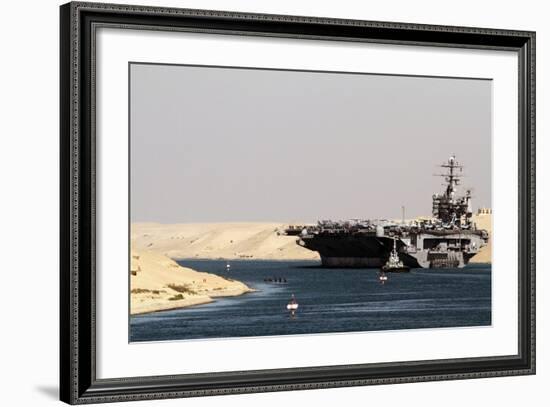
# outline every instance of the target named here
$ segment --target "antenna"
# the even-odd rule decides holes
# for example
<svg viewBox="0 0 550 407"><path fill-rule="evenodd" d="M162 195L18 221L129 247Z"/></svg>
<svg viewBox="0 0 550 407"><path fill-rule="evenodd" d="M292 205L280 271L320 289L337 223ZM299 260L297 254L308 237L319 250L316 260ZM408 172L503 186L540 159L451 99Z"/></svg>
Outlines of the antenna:
<svg viewBox="0 0 550 407"><path fill-rule="evenodd" d="M457 174L458 171L462 172L463 167L456 159L456 157L453 153L446 162L440 165L441 168L447 168L447 174L435 174L436 176L440 176L445 179L447 188L446 187L445 195L448 197L454 197L455 187L460 184L460 179L464 176Z"/></svg>

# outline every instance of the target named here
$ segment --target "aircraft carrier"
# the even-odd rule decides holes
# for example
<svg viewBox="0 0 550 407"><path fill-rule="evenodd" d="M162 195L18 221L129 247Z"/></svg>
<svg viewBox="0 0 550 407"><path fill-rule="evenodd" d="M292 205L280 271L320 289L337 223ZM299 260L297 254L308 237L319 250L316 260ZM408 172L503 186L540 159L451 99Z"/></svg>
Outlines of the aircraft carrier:
<svg viewBox="0 0 550 407"><path fill-rule="evenodd" d="M463 268L476 253L488 243L489 236L486 230L478 229L472 219L471 191L467 190L463 196L457 196L457 189L463 168L457 161L455 156L451 156L442 166L447 172L441 175L445 180L446 187L443 193L432 195L432 217L410 221L370 220L357 219L346 221L320 221L314 226L291 225L284 231L288 235L297 235L297 244L308 249L319 252L323 266L335 268L351 267L368 268L380 268L388 261L395 242L399 258L405 266L412 268Z"/></svg>

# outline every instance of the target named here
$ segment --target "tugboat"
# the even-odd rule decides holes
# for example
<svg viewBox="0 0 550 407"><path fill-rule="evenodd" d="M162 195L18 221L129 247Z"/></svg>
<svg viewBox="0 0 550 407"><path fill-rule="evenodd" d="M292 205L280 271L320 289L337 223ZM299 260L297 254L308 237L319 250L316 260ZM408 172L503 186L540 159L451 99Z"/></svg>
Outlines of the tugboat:
<svg viewBox="0 0 550 407"><path fill-rule="evenodd" d="M386 272L407 272L410 270L409 267L405 266L399 258L396 248L396 239L394 236L393 241L393 248L391 252L388 260L382 268L382 276Z"/></svg>
<svg viewBox="0 0 550 407"><path fill-rule="evenodd" d="M298 304L295 298L294 294L292 294L291 299L287 305L287 310L289 310L291 314L291 316L294 316L299 305Z"/></svg>

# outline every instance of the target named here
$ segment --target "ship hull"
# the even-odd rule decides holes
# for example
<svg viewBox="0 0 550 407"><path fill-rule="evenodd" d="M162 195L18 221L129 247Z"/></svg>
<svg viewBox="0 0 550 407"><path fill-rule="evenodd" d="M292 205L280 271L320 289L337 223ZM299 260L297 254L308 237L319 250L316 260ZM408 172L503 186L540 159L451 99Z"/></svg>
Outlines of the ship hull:
<svg viewBox="0 0 550 407"><path fill-rule="evenodd" d="M374 233L360 233L356 234L321 234L301 236L298 240L298 244L308 249L318 252L321 258L322 267L335 268L381 268L387 261L393 246L393 238L385 236L378 236ZM396 242L400 259L406 268L463 268L477 252L468 249L473 241L478 249L485 244L479 233L452 232L442 233L421 233ZM441 244L445 244L446 250L441 250Z"/></svg>
<svg viewBox="0 0 550 407"><path fill-rule="evenodd" d="M323 267L332 268L380 268L384 263L381 258L377 257L347 257L325 256L321 255L321 263Z"/></svg>

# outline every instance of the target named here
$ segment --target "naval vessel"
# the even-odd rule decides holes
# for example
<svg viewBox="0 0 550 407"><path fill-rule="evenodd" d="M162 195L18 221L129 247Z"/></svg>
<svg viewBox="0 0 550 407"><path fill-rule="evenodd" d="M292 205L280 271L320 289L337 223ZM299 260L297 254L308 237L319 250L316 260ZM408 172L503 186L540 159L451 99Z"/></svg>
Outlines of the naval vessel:
<svg viewBox="0 0 550 407"><path fill-rule="evenodd" d="M323 220L312 226L291 225L285 229L284 234L297 236L297 244L310 250L319 252L323 266L335 268L349 267L380 268L386 264L395 250L403 265L410 268L463 268L476 253L488 243L489 235L486 230L478 229L472 218L471 190L466 190L464 195L458 197L457 190L463 168L453 154L441 167L445 168L445 174L440 174L445 180L445 190L441 193L432 195L432 218L421 218L407 222L403 221L357 219L345 221L337 221Z"/></svg>

